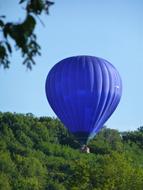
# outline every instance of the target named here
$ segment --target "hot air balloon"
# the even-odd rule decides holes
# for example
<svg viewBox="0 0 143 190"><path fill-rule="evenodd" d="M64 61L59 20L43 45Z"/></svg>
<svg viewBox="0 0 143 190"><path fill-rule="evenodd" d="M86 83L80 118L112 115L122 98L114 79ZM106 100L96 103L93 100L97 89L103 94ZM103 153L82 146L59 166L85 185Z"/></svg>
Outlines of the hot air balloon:
<svg viewBox="0 0 143 190"><path fill-rule="evenodd" d="M58 117L69 131L76 137L81 144L87 144L89 140L93 138L102 128L104 124L115 110L120 100L122 92L122 84L120 76L118 72L114 66L106 60L104 59L92 56L74 56L62 60L52 67L47 77L45 87L47 99L51 107Z"/></svg>

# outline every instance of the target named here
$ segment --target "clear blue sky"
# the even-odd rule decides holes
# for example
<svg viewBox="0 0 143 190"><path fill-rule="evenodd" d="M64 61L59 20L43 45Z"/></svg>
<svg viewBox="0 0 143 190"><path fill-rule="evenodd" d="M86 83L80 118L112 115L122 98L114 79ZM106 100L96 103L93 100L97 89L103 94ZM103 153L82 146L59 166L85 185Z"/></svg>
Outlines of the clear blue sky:
<svg viewBox="0 0 143 190"><path fill-rule="evenodd" d="M8 111L22 113L26 113L30 112L37 116L55 116L46 99L45 92L45 81L47 74L54 64L60 60L66 57L80 54L93 55L104 58L111 62L119 70L123 83L123 95L120 104L115 112L106 124L109 128L115 128L121 131L128 130L134 130L143 124L143 42L143 0L88 0L73 0L69 1L65 0L57 0L54 5L50 10L50 16L42 16L41 18L47 27L43 27L38 21L38 26L36 30L39 42L42 47L42 56L36 58L37 65L33 69L31 72L26 70L26 68L21 64L22 60L18 51L14 53L11 59L11 68L8 70L4 70L0 67L0 111L4 112ZM24 11L22 11L16 0L0 0L0 14L6 14L9 21L21 21L24 17Z"/></svg>

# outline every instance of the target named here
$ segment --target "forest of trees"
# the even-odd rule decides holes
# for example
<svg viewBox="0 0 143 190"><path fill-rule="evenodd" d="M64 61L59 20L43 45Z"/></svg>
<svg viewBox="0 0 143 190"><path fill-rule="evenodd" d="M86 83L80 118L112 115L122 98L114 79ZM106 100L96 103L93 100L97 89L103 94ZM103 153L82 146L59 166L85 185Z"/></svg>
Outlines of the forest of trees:
<svg viewBox="0 0 143 190"><path fill-rule="evenodd" d="M130 132L120 132L116 130L107 128L106 127L90 142L89 146L91 150L91 154L80 153L79 148L80 146L73 136L69 134L62 124L58 119L49 117L41 117L37 118L30 113L26 114L21 114L11 113L0 113L0 190L143 190L143 127L140 127L138 130Z"/></svg>

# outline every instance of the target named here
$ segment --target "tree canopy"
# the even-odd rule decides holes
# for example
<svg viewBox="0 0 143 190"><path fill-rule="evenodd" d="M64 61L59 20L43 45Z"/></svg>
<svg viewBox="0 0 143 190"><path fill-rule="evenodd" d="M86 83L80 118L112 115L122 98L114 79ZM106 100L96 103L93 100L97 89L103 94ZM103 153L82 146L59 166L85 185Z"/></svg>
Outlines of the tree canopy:
<svg viewBox="0 0 143 190"><path fill-rule="evenodd" d="M24 114L8 113L0 113L0 189L3 190L65 190L88 190L86 189L97 190L142 190L143 184L143 155L142 142L141 140L143 133L142 127L141 127L135 131L129 132L121 132L106 127L90 142L91 154L80 153L78 143L57 118L45 117L35 117L32 113Z"/></svg>
<svg viewBox="0 0 143 190"><path fill-rule="evenodd" d="M21 54L23 58L23 63L27 68L32 69L32 65L36 64L34 59L36 55L41 55L41 47L38 43L37 40L37 36L34 31L37 24L37 19L42 13L49 14L49 7L54 4L53 2L46 0L20 0L18 4L22 4L25 8L25 18L22 22L18 23L16 22L18 21L6 21L6 15L1 15L0 18L0 27L3 38L3 39L0 40L0 65L1 65L5 68L9 68L10 64L10 60L9 57L11 53L12 55L13 49L12 44L10 40L11 38L15 43L15 49L21 50Z"/></svg>

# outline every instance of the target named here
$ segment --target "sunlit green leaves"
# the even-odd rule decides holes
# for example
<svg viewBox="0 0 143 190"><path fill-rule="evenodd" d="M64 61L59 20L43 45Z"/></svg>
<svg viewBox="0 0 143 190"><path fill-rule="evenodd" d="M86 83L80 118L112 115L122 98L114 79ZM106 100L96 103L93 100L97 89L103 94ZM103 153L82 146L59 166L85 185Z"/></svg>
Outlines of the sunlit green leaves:
<svg viewBox="0 0 143 190"><path fill-rule="evenodd" d="M143 184L143 152L138 143L137 138L138 140L137 133L139 136L143 133L142 129L132 132L130 137L135 136L136 141L132 142L125 141L117 130L106 128L89 144L92 154L87 154L81 153L78 148L73 148L73 140L58 119L47 117L38 118L31 114L24 114L0 113L0 189L5 190L68 190L85 190L89 189L94 190L142 190ZM65 140L66 144L63 144L63 137ZM129 139L129 135L127 132L127 136ZM67 143L67 139L71 140Z"/></svg>

